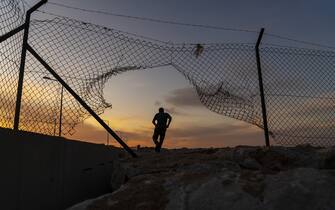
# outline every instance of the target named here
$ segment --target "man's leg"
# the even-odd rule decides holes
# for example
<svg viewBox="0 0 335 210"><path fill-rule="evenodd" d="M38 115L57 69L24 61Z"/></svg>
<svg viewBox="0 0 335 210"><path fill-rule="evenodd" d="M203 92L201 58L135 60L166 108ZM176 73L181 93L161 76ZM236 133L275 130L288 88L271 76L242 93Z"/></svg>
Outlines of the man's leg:
<svg viewBox="0 0 335 210"><path fill-rule="evenodd" d="M165 136L165 131L167 130L163 129L165 130L161 130L159 135L160 139L158 145L157 144L158 150L159 153L162 146Z"/></svg>
<svg viewBox="0 0 335 210"><path fill-rule="evenodd" d="M154 129L153 137L152 138L155 145L155 150L157 150L157 146L159 145L158 138L159 133L157 129Z"/></svg>

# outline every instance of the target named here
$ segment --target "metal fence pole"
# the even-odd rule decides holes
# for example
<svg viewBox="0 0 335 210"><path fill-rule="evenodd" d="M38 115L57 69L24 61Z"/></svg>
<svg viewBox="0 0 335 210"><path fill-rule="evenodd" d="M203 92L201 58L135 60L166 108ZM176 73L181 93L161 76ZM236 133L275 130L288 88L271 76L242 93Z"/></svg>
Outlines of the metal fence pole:
<svg viewBox="0 0 335 210"><path fill-rule="evenodd" d="M16 105L14 121L14 130L18 130L19 128L19 123L20 113L22 94L23 84L24 72L26 57L29 28L30 19L32 12L36 11L38 8L47 2L47 0L42 0L39 2L27 11L26 16L24 27L23 43L22 46L21 59L19 72L18 87L17 92ZM18 30L20 29L19 27Z"/></svg>
<svg viewBox="0 0 335 210"><path fill-rule="evenodd" d="M264 28L261 28L261 30L259 34L255 48L256 52L256 57L258 73L259 86L261 99L262 112L263 122L263 126L265 138L265 143L268 148L270 146L269 135L267 120L267 115L265 99L264 93L263 82L261 66L259 48L259 46L261 42L264 32Z"/></svg>

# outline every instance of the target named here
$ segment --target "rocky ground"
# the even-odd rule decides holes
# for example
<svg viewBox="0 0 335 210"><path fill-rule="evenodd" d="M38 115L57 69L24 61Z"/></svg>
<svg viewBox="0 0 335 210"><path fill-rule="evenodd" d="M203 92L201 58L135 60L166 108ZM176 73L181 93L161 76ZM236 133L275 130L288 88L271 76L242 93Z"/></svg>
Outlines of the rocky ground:
<svg viewBox="0 0 335 210"><path fill-rule="evenodd" d="M143 148L136 151L141 157L134 159L120 151L119 154L121 161L119 168L113 175L111 187L116 190L114 192L85 202L72 207L71 210L105 210L109 209L118 210L157 210L161 209L174 210L205 210L209 209L218 210L224 209L231 210L296 210L300 209L307 210L335 210L335 148L317 148L306 145L294 147L272 147L271 149L259 147L249 147L243 146L232 148L188 149L164 150L159 154L155 153L152 148Z"/></svg>

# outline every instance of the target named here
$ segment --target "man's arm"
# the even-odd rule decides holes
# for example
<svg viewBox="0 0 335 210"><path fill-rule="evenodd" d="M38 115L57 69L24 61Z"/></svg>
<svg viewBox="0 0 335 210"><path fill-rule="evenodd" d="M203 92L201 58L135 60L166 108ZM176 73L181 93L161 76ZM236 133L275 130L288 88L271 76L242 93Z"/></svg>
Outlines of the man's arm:
<svg viewBox="0 0 335 210"><path fill-rule="evenodd" d="M168 119L167 128L168 128L172 120L172 118L169 114L167 115Z"/></svg>
<svg viewBox="0 0 335 210"><path fill-rule="evenodd" d="M152 121L153 125L156 127L157 126L156 121L156 116L158 115L155 115Z"/></svg>

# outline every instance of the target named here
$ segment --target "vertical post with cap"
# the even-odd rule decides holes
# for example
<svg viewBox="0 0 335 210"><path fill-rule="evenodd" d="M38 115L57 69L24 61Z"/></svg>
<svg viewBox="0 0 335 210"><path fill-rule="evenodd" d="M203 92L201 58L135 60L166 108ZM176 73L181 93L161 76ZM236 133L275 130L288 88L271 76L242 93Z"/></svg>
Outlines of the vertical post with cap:
<svg viewBox="0 0 335 210"><path fill-rule="evenodd" d="M268 148L270 146L269 135L267 120L267 115L265 99L264 92L263 82L261 65L260 58L259 48L264 32L264 28L261 28L257 41L255 48L256 52L256 58L258 74L259 86L260 93L261 99L262 114L263 120L263 126L265 138L265 143Z"/></svg>
<svg viewBox="0 0 335 210"><path fill-rule="evenodd" d="M23 43L22 46L21 59L19 71L18 88L17 90L16 105L14 120L14 130L18 130L19 128L20 113L21 105L22 94L23 86L24 72L26 57L28 39L29 29L31 14L48 1L46 0L42 0L36 4L31 8L27 11L26 16L24 27Z"/></svg>

